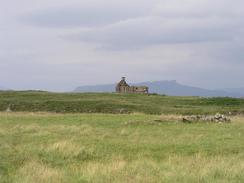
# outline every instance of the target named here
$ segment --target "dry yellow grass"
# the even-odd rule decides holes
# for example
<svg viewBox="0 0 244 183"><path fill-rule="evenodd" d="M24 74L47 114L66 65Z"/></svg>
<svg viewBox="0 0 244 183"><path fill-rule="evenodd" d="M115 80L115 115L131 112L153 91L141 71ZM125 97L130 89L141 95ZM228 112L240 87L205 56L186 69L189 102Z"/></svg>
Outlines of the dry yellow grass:
<svg viewBox="0 0 244 183"><path fill-rule="evenodd" d="M37 161L31 160L23 165L17 172L14 178L14 182L17 183L59 183L63 181L63 178L64 172L55 168L48 167L48 166L42 163Z"/></svg>

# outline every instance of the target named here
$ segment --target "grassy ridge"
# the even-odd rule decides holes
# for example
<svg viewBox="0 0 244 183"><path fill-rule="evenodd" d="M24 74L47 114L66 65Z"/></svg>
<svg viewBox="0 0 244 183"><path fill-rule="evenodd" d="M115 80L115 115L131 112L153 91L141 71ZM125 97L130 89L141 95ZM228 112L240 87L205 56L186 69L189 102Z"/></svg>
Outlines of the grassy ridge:
<svg viewBox="0 0 244 183"><path fill-rule="evenodd" d="M0 182L7 183L30 183L97 182L103 183L114 182L144 183L157 182L178 182L182 183L197 182L244 182L244 137L243 118L235 118L231 124L186 124L175 121L167 122L166 117L162 116L139 114L124 115L102 114L53 114L19 113L0 113ZM150 122L161 118L161 122L155 123Z"/></svg>
<svg viewBox="0 0 244 183"><path fill-rule="evenodd" d="M174 97L155 95L122 94L110 93L84 93L80 94L74 93L57 93L25 91L26 92L0 92L0 111L5 111L9 106L12 111L24 111L35 112L39 111L65 113L130 113L137 112L149 114L212 114L217 112L226 113L230 112L237 113L244 113L244 99L224 98L211 98L189 97Z"/></svg>

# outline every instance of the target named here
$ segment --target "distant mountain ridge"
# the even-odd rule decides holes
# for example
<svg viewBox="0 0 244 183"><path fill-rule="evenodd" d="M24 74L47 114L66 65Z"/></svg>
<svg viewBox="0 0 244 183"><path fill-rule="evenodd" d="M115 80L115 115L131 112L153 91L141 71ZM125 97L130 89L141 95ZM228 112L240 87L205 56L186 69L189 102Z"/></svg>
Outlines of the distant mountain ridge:
<svg viewBox="0 0 244 183"><path fill-rule="evenodd" d="M149 88L149 92L152 93L163 94L171 96L193 96L212 97L243 97L244 95L244 90L240 89L239 90L235 89L227 89L213 90L205 89L197 87L190 86L179 84L177 81L174 80L170 81L157 81L149 82L133 83L132 85L138 86L143 85L148 86ZM106 84L102 85L98 85L84 86L77 87L74 91L75 92L114 92L116 84Z"/></svg>
<svg viewBox="0 0 244 183"><path fill-rule="evenodd" d="M232 93L236 93L241 95L244 96L244 88L224 88L226 89L222 89L222 90Z"/></svg>
<svg viewBox="0 0 244 183"><path fill-rule="evenodd" d="M7 88L0 86L0 91L3 90L1 91L9 90Z"/></svg>

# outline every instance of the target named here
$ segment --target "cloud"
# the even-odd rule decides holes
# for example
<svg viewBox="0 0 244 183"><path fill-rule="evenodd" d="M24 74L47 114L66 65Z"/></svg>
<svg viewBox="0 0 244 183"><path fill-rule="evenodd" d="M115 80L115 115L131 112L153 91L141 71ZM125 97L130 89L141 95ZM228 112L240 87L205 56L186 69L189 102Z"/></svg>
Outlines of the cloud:
<svg viewBox="0 0 244 183"><path fill-rule="evenodd" d="M59 28L80 27L87 27L102 26L133 18L144 16L146 15L146 13L152 9L153 1L155 0L152 0L152 6L144 0L131 0L119 1L105 0L101 1L89 0L85 0L76 4L70 5L64 7L60 7L44 9L26 14L21 17L21 21L32 25L48 27L54 28L61 27Z"/></svg>
<svg viewBox="0 0 244 183"><path fill-rule="evenodd" d="M227 0L177 0L172 0L170 1L162 1L158 3L154 10L154 14L155 14L167 17L185 17L183 18L192 17L200 18L205 17L233 17L242 17L244 14L242 8L243 4L244 4L242 0L237 0L233 1Z"/></svg>
<svg viewBox="0 0 244 183"><path fill-rule="evenodd" d="M239 26L238 22L231 22L233 21L228 19L212 18L204 18L200 19L194 18L176 18L170 19L162 17L154 16L149 17L133 19L126 21L121 22L107 26L99 28L95 28L86 30L83 30L78 33L71 35L69 35L70 39L86 42L98 43L99 44L106 48L123 49L139 48L147 46L166 44L191 43L202 42L218 42L229 41L233 39Z"/></svg>
<svg viewBox="0 0 244 183"><path fill-rule="evenodd" d="M149 2L144 0L130 0L119 1L105 0L101 1L93 0L86 0L76 5L63 7L52 8L29 14L24 16L23 20L33 25L55 28L69 28L71 33L59 36L82 42L97 44L97 47L101 48L118 50L123 49L136 49L154 45L167 44L211 42L219 42L232 41L238 33L237 31L243 27L242 18L244 14L241 10L242 5L244 5L242 1L238 0L234 3L228 0L216 0L212 1L206 0L201 0L197 1L193 0L173 0L169 1L165 0L153 0Z"/></svg>

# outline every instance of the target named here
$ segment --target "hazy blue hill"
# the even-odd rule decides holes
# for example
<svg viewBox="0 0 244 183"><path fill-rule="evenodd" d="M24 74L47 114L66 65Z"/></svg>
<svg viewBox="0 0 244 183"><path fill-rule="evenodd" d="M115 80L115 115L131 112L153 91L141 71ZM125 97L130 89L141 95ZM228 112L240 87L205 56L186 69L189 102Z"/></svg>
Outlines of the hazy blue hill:
<svg viewBox="0 0 244 183"><path fill-rule="evenodd" d="M7 88L0 86L0 90L4 91L5 90L9 90Z"/></svg>
<svg viewBox="0 0 244 183"><path fill-rule="evenodd" d="M239 97L244 96L244 94L235 91L215 90L211 90L195 87L179 84L175 80L171 81L156 81L150 82L134 83L130 85L145 85L149 87L150 93L167 94L165 95L174 96L195 96L212 97L216 97L218 96L223 97L227 96L232 97ZM81 86L75 89L75 92L114 92L115 90L115 85L117 84L107 84L105 85L84 86Z"/></svg>
<svg viewBox="0 0 244 183"><path fill-rule="evenodd" d="M232 93L236 93L242 96L244 96L244 88L225 88L227 89L222 89L222 90Z"/></svg>
<svg viewBox="0 0 244 183"><path fill-rule="evenodd" d="M84 86L77 87L74 91L75 92L114 92L115 90L115 88L116 84L106 84L102 85L98 85Z"/></svg>
<svg viewBox="0 0 244 183"><path fill-rule="evenodd" d="M175 96L199 96L214 97L219 96L226 97L224 96L240 97L240 95L222 90L211 90L195 87L184 85L178 83L174 80L172 81L160 81L150 82L138 83L142 85L146 85L150 88L150 92L155 93L170 95Z"/></svg>

